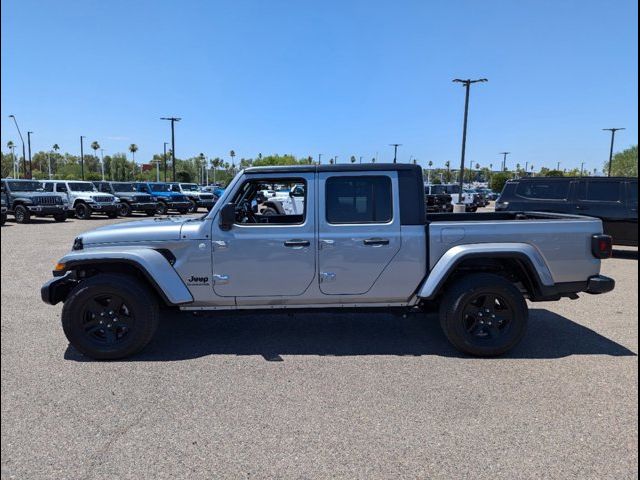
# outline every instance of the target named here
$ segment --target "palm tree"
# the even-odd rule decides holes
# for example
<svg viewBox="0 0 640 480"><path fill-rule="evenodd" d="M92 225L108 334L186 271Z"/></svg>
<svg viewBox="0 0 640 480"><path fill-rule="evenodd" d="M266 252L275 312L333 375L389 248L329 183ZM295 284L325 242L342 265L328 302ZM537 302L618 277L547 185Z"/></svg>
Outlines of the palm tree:
<svg viewBox="0 0 640 480"><path fill-rule="evenodd" d="M132 158L134 163L135 163L135 152L138 151L138 147L136 144L132 144L129 146L129 150L132 154ZM96 141L95 143L97 143Z"/></svg>
<svg viewBox="0 0 640 480"><path fill-rule="evenodd" d="M372 156L371 163L375 163L376 160L374 156L373 158Z"/></svg>
<svg viewBox="0 0 640 480"><path fill-rule="evenodd" d="M231 150L229 154L231 158L233 168L235 168L235 164L234 159L236 155L235 151L233 150Z"/></svg>
<svg viewBox="0 0 640 480"><path fill-rule="evenodd" d="M356 161L356 158L353 154L350 158L350 161L353 165Z"/></svg>

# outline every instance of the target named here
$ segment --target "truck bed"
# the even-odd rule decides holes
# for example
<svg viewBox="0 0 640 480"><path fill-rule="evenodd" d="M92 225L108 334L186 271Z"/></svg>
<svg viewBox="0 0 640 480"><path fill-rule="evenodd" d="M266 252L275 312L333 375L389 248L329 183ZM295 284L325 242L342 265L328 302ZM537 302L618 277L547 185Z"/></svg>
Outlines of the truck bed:
<svg viewBox="0 0 640 480"><path fill-rule="evenodd" d="M593 256L591 250L592 235L601 234L603 230L602 223L599 219L583 216L541 212L488 212L481 213L431 214L427 216L429 270L433 269L440 258L451 248L460 245L499 243L523 243L535 247L548 267L555 283L572 282L599 274L600 261Z"/></svg>

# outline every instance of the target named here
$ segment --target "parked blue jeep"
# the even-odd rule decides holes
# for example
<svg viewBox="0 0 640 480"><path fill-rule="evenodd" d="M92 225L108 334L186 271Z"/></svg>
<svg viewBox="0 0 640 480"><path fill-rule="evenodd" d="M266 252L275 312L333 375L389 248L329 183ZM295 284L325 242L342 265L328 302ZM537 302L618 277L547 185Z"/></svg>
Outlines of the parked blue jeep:
<svg viewBox="0 0 640 480"><path fill-rule="evenodd" d="M167 183L145 182L136 182L135 185L137 191L149 194L156 198L158 207L157 208L157 213L161 215L167 214L169 210L175 210L182 214L186 214L191 206L191 203L187 197L181 193L171 191L171 184Z"/></svg>

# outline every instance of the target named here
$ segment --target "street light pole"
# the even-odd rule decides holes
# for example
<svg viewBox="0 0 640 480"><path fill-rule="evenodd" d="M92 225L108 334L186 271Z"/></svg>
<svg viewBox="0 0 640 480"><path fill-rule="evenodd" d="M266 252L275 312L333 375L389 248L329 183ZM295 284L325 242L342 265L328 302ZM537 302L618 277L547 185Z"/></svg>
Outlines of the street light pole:
<svg viewBox="0 0 640 480"><path fill-rule="evenodd" d="M162 117L161 120L166 120L171 122L171 142L172 146L171 150L172 160L172 181L176 181L175 158L175 135L174 126L175 122L180 121L182 118L174 117Z"/></svg>
<svg viewBox="0 0 640 480"><path fill-rule="evenodd" d="M166 148L168 144L169 143L165 142L163 144L163 149L164 175L164 182L167 182L167 159Z"/></svg>
<svg viewBox="0 0 640 480"><path fill-rule="evenodd" d="M83 138L84 140L85 136L80 136L80 142L81 162L81 178L84 182L84 163L83 144Z"/></svg>
<svg viewBox="0 0 640 480"><path fill-rule="evenodd" d="M28 130L27 135L27 146L28 150L29 170L29 178L32 178L32 167L31 148L30 137L33 132Z"/></svg>
<svg viewBox="0 0 640 480"><path fill-rule="evenodd" d="M583 176L584 168L584 163L586 162L582 162L581 165L581 169L580 174L581 178Z"/></svg>
<svg viewBox="0 0 640 480"><path fill-rule="evenodd" d="M489 81L485 78L473 80L469 79L464 80L460 79L454 79L453 83L461 83L465 88L465 105L463 127L463 133L461 154L460 173L460 178L459 182L460 186L459 204L462 204L462 196L464 176L465 160L468 114L470 90L471 83L483 83Z"/></svg>
<svg viewBox="0 0 640 480"><path fill-rule="evenodd" d="M100 150L101 154L101 171L102 181L105 181L104 172L104 154L103 156L104 149L101 148Z"/></svg>
<svg viewBox="0 0 640 480"><path fill-rule="evenodd" d="M321 159L323 154L321 153L319 153L318 156L318 165L321 165Z"/></svg>
<svg viewBox="0 0 640 480"><path fill-rule="evenodd" d="M512 152L500 152L500 155L503 155L503 159L501 171L503 172L507 169L506 168L507 155L511 153Z"/></svg>
<svg viewBox="0 0 640 480"><path fill-rule="evenodd" d="M399 144L395 143L397 144L389 144L389 145L394 147L394 155L393 162L394 164L397 163L397 152L398 146L400 146L403 144Z"/></svg>
<svg viewBox="0 0 640 480"><path fill-rule="evenodd" d="M23 163L24 178L27 178L26 157L25 145L24 140L18 125L17 122L15 115L9 115L10 118L12 118L19 134L21 141L22 145Z"/></svg>
<svg viewBox="0 0 640 480"><path fill-rule="evenodd" d="M610 156L609 154L608 176L609 177L611 176L612 164L613 156L614 140L616 131L623 130L625 130L625 128L606 128L602 130L605 131L611 131Z"/></svg>

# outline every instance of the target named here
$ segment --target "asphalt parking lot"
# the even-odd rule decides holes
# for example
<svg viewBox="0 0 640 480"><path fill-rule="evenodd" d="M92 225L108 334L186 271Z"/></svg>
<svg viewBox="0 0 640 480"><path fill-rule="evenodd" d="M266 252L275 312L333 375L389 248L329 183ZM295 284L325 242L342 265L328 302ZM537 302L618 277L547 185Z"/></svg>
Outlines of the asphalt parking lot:
<svg viewBox="0 0 640 480"><path fill-rule="evenodd" d="M122 362L90 362L69 347L59 323L60 306L47 306L39 299L39 289L57 259L70 249L74 236L93 227L125 220L70 220L60 225L46 219L29 225L8 224L1 229L2 427L2 479L345 478L638 478L637 436L638 428L638 257L636 249L622 248L603 264L603 274L616 278L617 288L607 295L531 305L530 328L522 344L505 358L482 360L460 356L446 342L434 318L404 318L388 315L294 315L194 317L185 313L164 316L157 336L142 354Z"/></svg>

